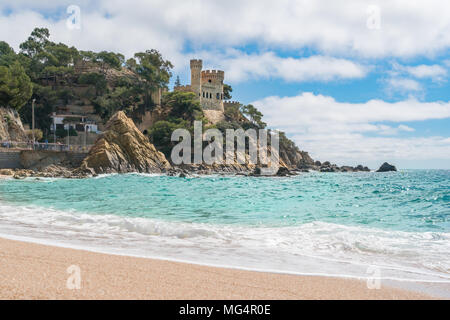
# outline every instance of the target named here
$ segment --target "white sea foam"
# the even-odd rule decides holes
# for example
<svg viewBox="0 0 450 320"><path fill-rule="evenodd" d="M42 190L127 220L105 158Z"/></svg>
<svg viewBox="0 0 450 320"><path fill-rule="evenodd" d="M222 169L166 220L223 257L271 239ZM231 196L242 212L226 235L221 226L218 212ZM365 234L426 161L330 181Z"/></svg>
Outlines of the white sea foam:
<svg viewBox="0 0 450 320"><path fill-rule="evenodd" d="M277 228L171 222L144 218L133 218L114 215L98 215L67 211L61 211L31 206L17 206L0 203L0 232L3 236L56 245L117 254L159 258L204 264L256 270L301 274L364 278L368 277L367 270L368 266L376 266L380 268L381 279L442 283L450 286L450 234L427 232L423 233L392 231L348 226L319 222L309 223L294 227L283 227Z"/></svg>

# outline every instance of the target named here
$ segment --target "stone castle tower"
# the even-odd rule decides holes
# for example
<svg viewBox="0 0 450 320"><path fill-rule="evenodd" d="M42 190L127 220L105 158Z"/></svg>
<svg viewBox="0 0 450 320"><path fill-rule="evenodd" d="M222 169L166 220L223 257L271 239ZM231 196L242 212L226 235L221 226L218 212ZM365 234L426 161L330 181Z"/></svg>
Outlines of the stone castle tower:
<svg viewBox="0 0 450 320"><path fill-rule="evenodd" d="M218 70L202 70L203 67L202 60L194 59L190 61L191 77L191 84L186 86L179 86L174 88L175 91L193 92L198 96L201 105L204 110L212 110L224 113L223 93L224 71Z"/></svg>

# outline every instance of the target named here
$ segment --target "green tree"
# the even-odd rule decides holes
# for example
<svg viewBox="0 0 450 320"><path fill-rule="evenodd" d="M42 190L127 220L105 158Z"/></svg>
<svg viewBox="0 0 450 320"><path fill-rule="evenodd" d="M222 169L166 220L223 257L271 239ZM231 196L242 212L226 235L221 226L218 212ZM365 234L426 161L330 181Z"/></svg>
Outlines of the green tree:
<svg viewBox="0 0 450 320"><path fill-rule="evenodd" d="M176 145L176 142L172 142L171 139L172 134L175 130L180 128L189 130L192 132L192 128L189 122L181 119L173 119L170 121L164 120L156 122L149 130L149 136L150 140L155 146L158 150L164 153L166 157L170 157L171 152L172 148Z"/></svg>
<svg viewBox="0 0 450 320"><path fill-rule="evenodd" d="M32 58L36 57L39 54L43 52L45 47L49 42L50 33L47 28L35 28L32 32L28 40L21 44L20 47L22 53Z"/></svg>
<svg viewBox="0 0 450 320"><path fill-rule="evenodd" d="M170 70L174 67L171 62L163 59L161 54L156 50L152 49L145 52L136 53L133 59L128 59L126 66L140 76L139 82L145 94L144 101L145 108L149 108L151 101L151 95L155 90L159 90L159 88L166 88L172 75Z"/></svg>
<svg viewBox="0 0 450 320"><path fill-rule="evenodd" d="M36 99L35 112L35 118L36 128L39 128L45 132L47 132L51 126L52 120L49 116L51 113L55 111L55 107L58 103L60 95L60 90L55 90L50 86L44 86L34 82L33 87L33 95L32 97ZM29 102L19 111L23 122L31 124L32 118L32 114L31 101L27 101Z"/></svg>
<svg viewBox="0 0 450 320"><path fill-rule="evenodd" d="M179 77L177 74L176 82L175 80L174 86L177 87L181 86L181 82Z"/></svg>
<svg viewBox="0 0 450 320"><path fill-rule="evenodd" d="M25 72L23 67L21 66L19 62L15 61L10 67L0 66L0 106L9 107L19 110L22 108L31 97L33 87L30 79Z"/></svg>
<svg viewBox="0 0 450 320"><path fill-rule="evenodd" d="M121 54L111 52L103 51L95 55L95 59L94 61L101 64L103 72L106 68L106 65L115 69L119 70L121 69L124 62L125 57Z"/></svg>
<svg viewBox="0 0 450 320"><path fill-rule="evenodd" d="M267 124L262 121L263 115L261 112L256 109L257 108L250 104L242 107L242 113L250 118L249 120L260 128L264 129L267 125Z"/></svg>
<svg viewBox="0 0 450 320"><path fill-rule="evenodd" d="M194 93L188 92L180 92L168 92L163 95L162 103L165 108L171 109L169 116L173 118L181 118L188 121L201 120L203 117L203 112L199 102Z"/></svg>
<svg viewBox="0 0 450 320"><path fill-rule="evenodd" d="M105 93L107 89L107 81L105 75L98 73L92 72L94 73L85 73L79 76L78 80L78 84L91 85L95 86L97 96Z"/></svg>
<svg viewBox="0 0 450 320"><path fill-rule="evenodd" d="M227 84L224 84L223 89L224 96L224 100L230 100L232 99L232 95L231 94L233 90L231 86Z"/></svg>
<svg viewBox="0 0 450 320"><path fill-rule="evenodd" d="M17 61L17 56L14 51L9 45L9 44L3 41L0 41L0 66L4 66L8 67L15 61Z"/></svg>

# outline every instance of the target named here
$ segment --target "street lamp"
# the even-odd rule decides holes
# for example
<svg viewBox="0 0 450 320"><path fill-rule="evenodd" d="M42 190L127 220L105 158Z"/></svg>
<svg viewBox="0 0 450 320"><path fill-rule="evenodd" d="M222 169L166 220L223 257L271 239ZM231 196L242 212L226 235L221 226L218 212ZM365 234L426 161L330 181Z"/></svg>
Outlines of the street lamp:
<svg viewBox="0 0 450 320"><path fill-rule="evenodd" d="M33 151L35 147L35 114L34 109L35 111L35 103L36 99L33 99L32 102L32 135L33 147Z"/></svg>

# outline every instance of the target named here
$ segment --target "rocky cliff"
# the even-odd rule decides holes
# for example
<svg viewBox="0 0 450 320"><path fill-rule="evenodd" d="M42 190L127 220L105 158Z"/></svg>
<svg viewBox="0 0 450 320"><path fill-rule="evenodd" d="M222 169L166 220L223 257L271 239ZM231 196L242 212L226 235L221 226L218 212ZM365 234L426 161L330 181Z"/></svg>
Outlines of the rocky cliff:
<svg viewBox="0 0 450 320"><path fill-rule="evenodd" d="M154 146L149 141L138 129L132 120L127 117L124 112L120 111L111 117L106 126L106 130L91 149L88 156L84 160L81 165L79 170L98 174L101 173L126 173L130 172L153 173L165 172L172 167L162 153L156 150Z"/></svg>
<svg viewBox="0 0 450 320"><path fill-rule="evenodd" d="M25 142L27 141L27 137L24 130L20 117L16 111L12 109L8 108L0 108L0 141L6 141Z"/></svg>

